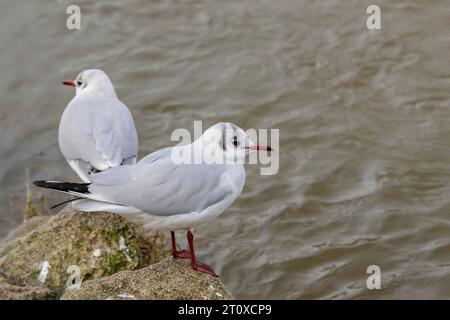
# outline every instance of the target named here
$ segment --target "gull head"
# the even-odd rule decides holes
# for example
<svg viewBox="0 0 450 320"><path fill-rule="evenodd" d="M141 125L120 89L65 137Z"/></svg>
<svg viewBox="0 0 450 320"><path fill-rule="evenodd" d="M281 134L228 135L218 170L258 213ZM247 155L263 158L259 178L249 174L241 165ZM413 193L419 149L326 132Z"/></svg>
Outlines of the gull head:
<svg viewBox="0 0 450 320"><path fill-rule="evenodd" d="M109 78L106 73L99 69L88 69L83 71L78 74L75 80L64 81L63 84L69 86L75 87L77 95L81 93L94 92L106 95L112 96L116 96L114 88Z"/></svg>
<svg viewBox="0 0 450 320"><path fill-rule="evenodd" d="M245 132L239 127L231 123L220 122L207 129L199 140L201 141L203 148L203 153L207 155L208 158L221 158L226 160L226 163L235 162L243 163L242 162L248 153L259 150L270 151L273 149L269 146L253 143Z"/></svg>

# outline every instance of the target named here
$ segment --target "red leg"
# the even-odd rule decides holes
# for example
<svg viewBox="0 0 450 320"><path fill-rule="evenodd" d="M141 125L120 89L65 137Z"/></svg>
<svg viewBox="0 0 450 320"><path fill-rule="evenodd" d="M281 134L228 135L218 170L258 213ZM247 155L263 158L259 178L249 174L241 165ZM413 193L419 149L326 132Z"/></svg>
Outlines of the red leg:
<svg viewBox="0 0 450 320"><path fill-rule="evenodd" d="M196 258L194 249L193 240L193 235L189 230L187 233L187 237L189 245L191 262L191 268L198 271L202 272L218 277L218 276L213 270L211 267L205 264L196 262Z"/></svg>
<svg viewBox="0 0 450 320"><path fill-rule="evenodd" d="M176 243L175 232L173 231L171 231L172 249L172 256L178 258L186 258L184 259L190 258L190 255L188 251L184 250L177 250Z"/></svg>

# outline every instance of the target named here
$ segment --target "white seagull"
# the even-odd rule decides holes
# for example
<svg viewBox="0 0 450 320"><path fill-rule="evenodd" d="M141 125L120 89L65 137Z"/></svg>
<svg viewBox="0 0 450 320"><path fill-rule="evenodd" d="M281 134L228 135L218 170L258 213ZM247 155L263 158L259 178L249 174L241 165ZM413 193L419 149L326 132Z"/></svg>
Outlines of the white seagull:
<svg viewBox="0 0 450 320"><path fill-rule="evenodd" d="M245 170L243 164L245 157L249 152L259 150L272 151L270 146L254 144L242 129L230 123L219 123L207 129L200 138L188 145L161 149L149 155L133 165L120 166L90 176L92 183L72 183L53 181L34 181L36 186L60 191L81 197L72 202L73 207L86 212L105 211L119 214L133 222L141 224L145 227L162 230L171 230L172 252L174 257L190 258L192 269L216 275L209 266L196 262L191 228L208 222L217 217L236 200L241 193L245 182ZM177 251L174 230L187 230L187 236L189 251ZM194 158L201 161L192 162Z"/></svg>
<svg viewBox="0 0 450 320"><path fill-rule="evenodd" d="M64 111L60 121L58 137L60 150L71 167L84 182L90 182L90 175L117 166L136 163L138 151L138 137L132 116L126 105L119 100L110 79L102 70L94 69L90 69L80 72L74 81L64 81L63 84L76 87L76 94Z"/></svg>

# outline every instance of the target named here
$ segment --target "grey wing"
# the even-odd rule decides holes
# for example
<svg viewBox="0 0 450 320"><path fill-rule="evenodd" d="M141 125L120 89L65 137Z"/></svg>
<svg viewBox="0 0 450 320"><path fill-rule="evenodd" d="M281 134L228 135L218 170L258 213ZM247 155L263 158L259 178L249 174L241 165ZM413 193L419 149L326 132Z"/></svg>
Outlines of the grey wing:
<svg viewBox="0 0 450 320"><path fill-rule="evenodd" d="M124 164L132 164L136 162L138 150L138 140L136 130L132 116L127 107L118 100L115 100L114 103L105 108L105 113L95 113L93 120L93 136L96 145L96 149L107 163L108 167L115 167Z"/></svg>
<svg viewBox="0 0 450 320"><path fill-rule="evenodd" d="M61 150L68 161L73 160L80 160L90 164L95 168L100 171L123 164L132 164L136 162L138 147L138 139L132 116L126 106L122 104L118 99L92 99L88 100L84 99L73 100L66 109L61 120L59 134L59 142Z"/></svg>
<svg viewBox="0 0 450 320"><path fill-rule="evenodd" d="M230 195L233 191L221 182L224 173L223 166L219 165L174 164L170 159L170 149L163 151L164 155L159 154L155 155L156 160L146 162L142 160L136 165L113 168L105 172L94 175L93 180L94 184L88 188L98 200L134 207L151 214L166 216L185 213L200 212L212 205L218 203Z"/></svg>
<svg viewBox="0 0 450 320"><path fill-rule="evenodd" d="M121 186L137 180L137 177L139 177L141 171L145 169L145 165L150 164L150 163L170 157L170 153L172 148L168 147L156 151L150 154L142 159L135 165L125 165L109 169L109 170L97 173L91 176L91 181L99 185L108 186Z"/></svg>

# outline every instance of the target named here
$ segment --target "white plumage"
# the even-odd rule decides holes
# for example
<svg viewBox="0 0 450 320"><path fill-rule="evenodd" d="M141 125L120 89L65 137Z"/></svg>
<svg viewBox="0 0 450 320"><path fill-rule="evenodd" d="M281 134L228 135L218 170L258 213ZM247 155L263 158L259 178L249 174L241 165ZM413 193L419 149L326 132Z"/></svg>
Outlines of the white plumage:
<svg viewBox="0 0 450 320"><path fill-rule="evenodd" d="M189 229L208 222L217 217L237 199L242 192L245 182L244 158L249 152L257 150L272 150L269 146L255 145L241 128L229 123L218 123L210 128L198 139L189 145L162 149L152 153L135 164L118 166L90 176L91 183L75 183L48 181L34 181L35 185L75 195L81 198L72 202L74 207L82 211L90 212L97 211L107 211L119 214L131 221L153 229L171 230L172 248L172 256L180 258L191 258L191 268L217 276L212 268L197 261L194 250L193 235ZM187 238L189 246L189 252L177 249L174 230L187 229ZM194 160L200 158L200 164Z"/></svg>
<svg viewBox="0 0 450 320"><path fill-rule="evenodd" d="M120 214L147 227L168 230L188 229L207 222L216 217L232 204L241 193L245 182L245 172L242 160L255 146L241 128L228 123L219 123L207 130L200 138L189 145L162 149L152 153L135 164L116 167L90 176L91 183L84 185L43 181L40 186L51 188L84 198L73 202L73 206L82 211L107 211ZM189 154L193 158L200 153L202 158L202 163L174 163L174 154ZM221 163L206 163L211 159L211 155L219 155L218 160L225 160ZM57 186L63 184L62 188Z"/></svg>
<svg viewBox="0 0 450 320"><path fill-rule="evenodd" d="M138 152L138 138L132 115L126 106L118 99L111 81L103 71L94 69L82 71L74 81L68 81L64 83L76 87L76 94L65 109L60 122L58 137L60 149L68 163L84 182L90 182L90 174L126 164L135 164Z"/></svg>

